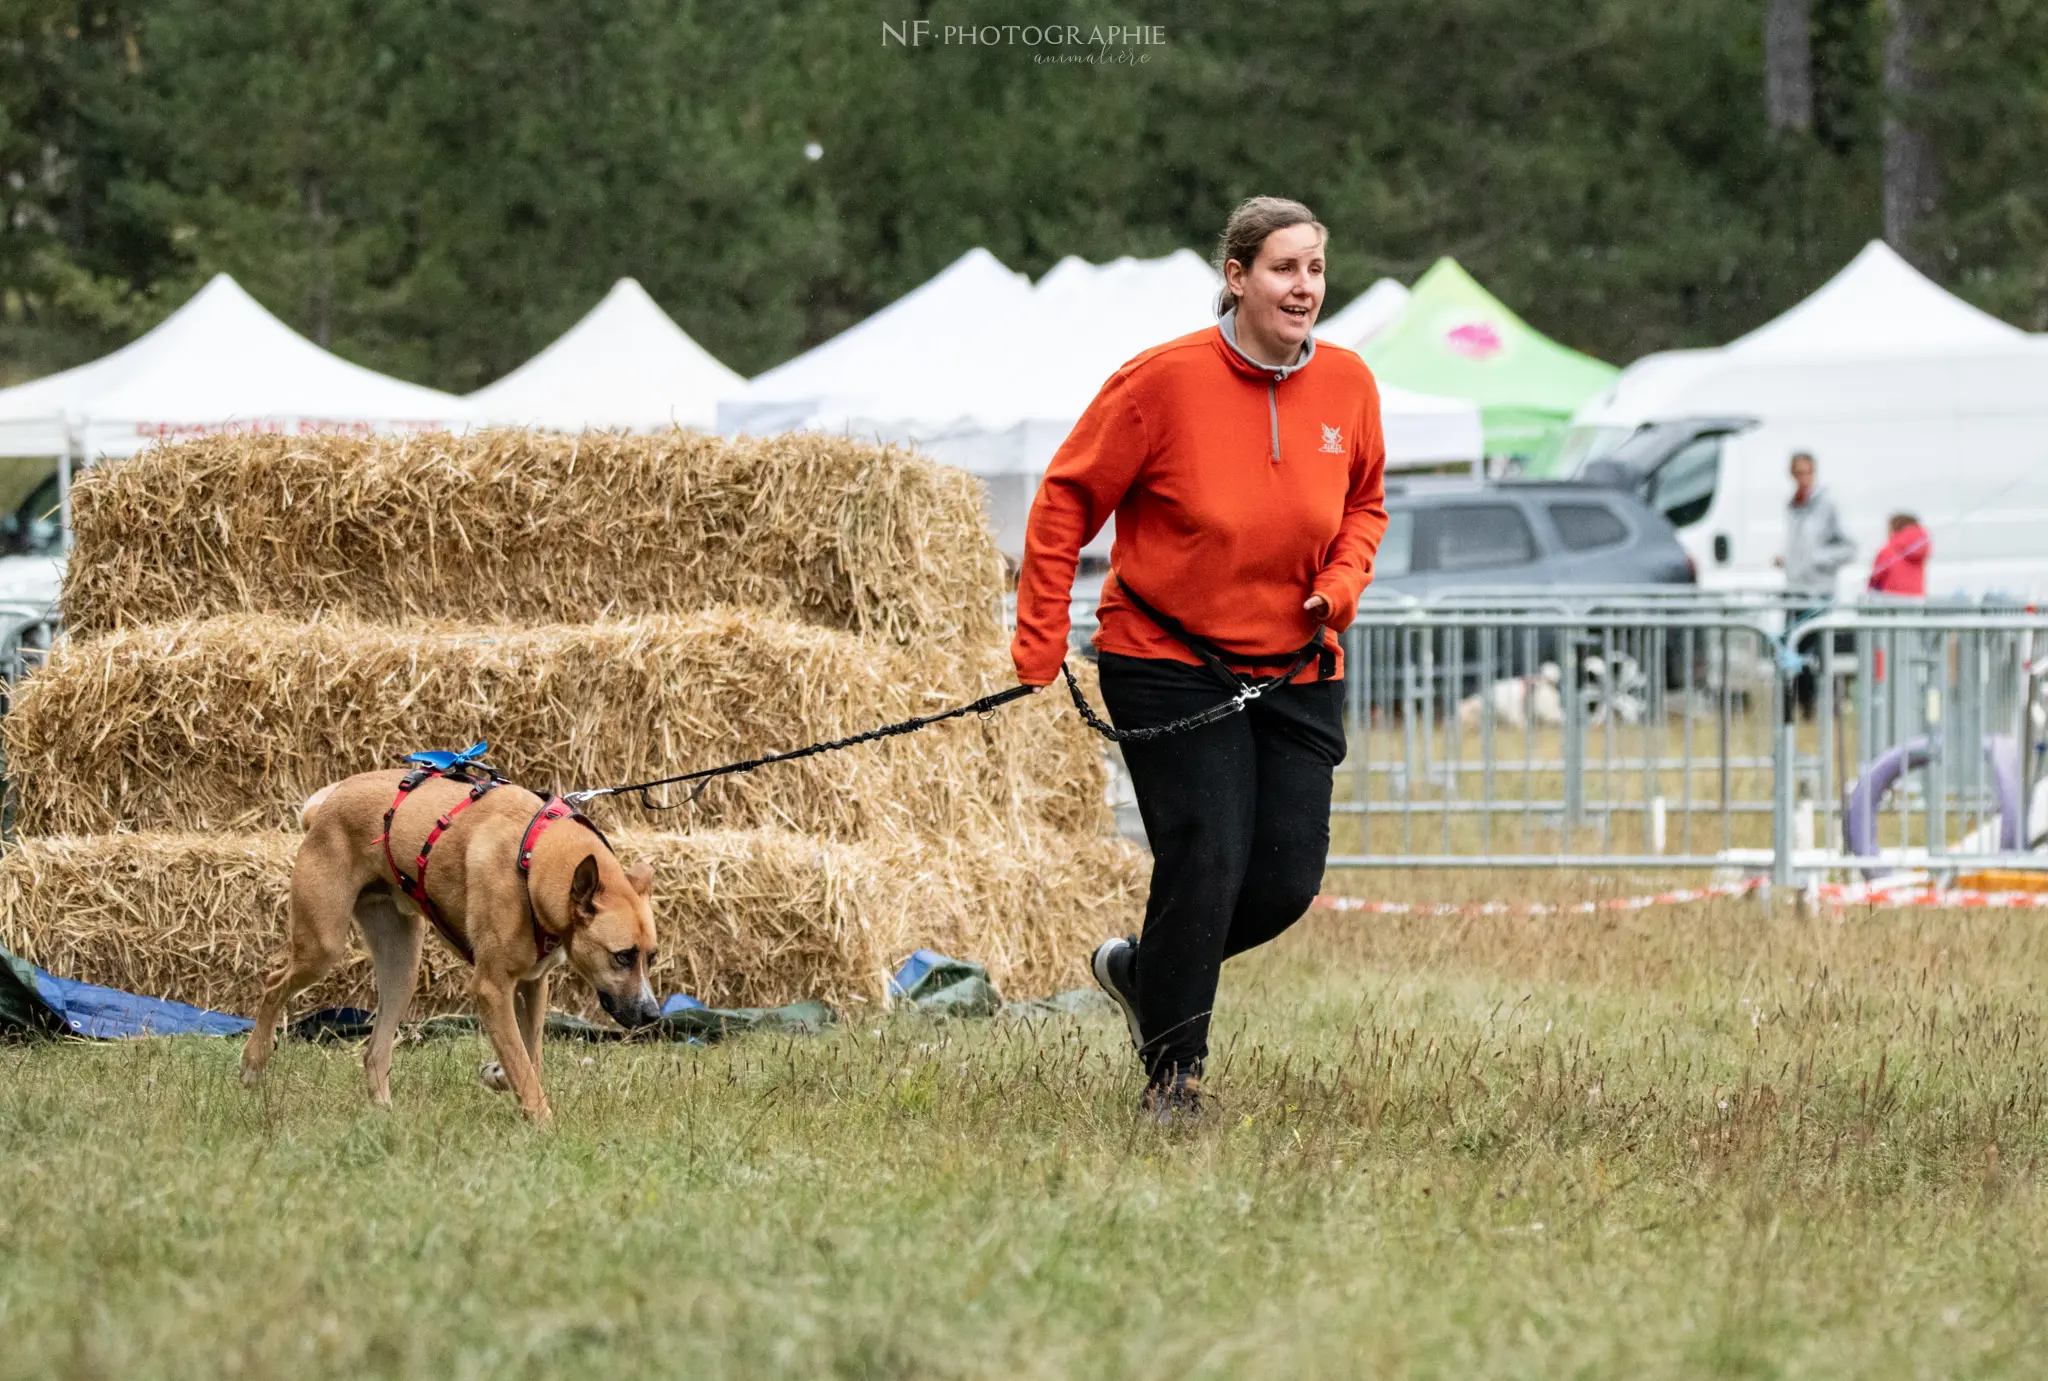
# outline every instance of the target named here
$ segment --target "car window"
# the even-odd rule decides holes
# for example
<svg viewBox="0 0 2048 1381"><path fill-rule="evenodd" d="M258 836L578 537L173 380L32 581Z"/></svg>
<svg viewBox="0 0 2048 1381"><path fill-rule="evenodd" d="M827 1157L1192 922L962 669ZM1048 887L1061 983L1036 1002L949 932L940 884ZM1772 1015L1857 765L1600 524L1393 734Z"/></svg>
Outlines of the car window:
<svg viewBox="0 0 2048 1381"><path fill-rule="evenodd" d="M1650 505L1662 512L1675 527L1684 527L1703 518L1711 506L1717 485L1724 437L1715 435L1698 438L1681 448L1653 473L1648 482L1645 496Z"/></svg>
<svg viewBox="0 0 2048 1381"><path fill-rule="evenodd" d="M1377 551L1374 563L1375 576L1396 576L1408 574L1413 568L1414 512L1406 509L1396 509L1389 512L1388 525Z"/></svg>
<svg viewBox="0 0 2048 1381"><path fill-rule="evenodd" d="M1551 472L1562 479L1578 475L1586 464L1606 457L1633 434L1633 427L1582 425L1570 429L1566 434Z"/></svg>
<svg viewBox="0 0 2048 1381"><path fill-rule="evenodd" d="M1429 569L1452 572L1510 566L1534 561L1538 551L1528 521L1518 507L1508 504L1449 504L1430 513Z"/></svg>
<svg viewBox="0 0 2048 1381"><path fill-rule="evenodd" d="M1553 503L1548 506L1549 515L1565 548L1575 552L1592 551L1624 544L1628 538L1628 528L1621 518L1605 505L1593 502Z"/></svg>

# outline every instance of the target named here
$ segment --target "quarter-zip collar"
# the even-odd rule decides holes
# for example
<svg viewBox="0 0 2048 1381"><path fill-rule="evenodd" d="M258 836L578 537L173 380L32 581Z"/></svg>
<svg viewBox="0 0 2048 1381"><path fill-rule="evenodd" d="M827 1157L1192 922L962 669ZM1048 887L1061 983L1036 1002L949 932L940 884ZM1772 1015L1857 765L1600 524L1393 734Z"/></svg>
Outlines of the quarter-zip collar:
<svg viewBox="0 0 2048 1381"><path fill-rule="evenodd" d="M1237 343L1235 328L1235 308L1222 315L1217 326L1225 357L1238 372L1252 375L1263 381L1268 389L1270 444L1270 460L1277 465L1281 460L1277 397L1277 385L1307 366L1313 358L1315 345L1313 334L1304 342L1300 356L1294 364L1276 367L1264 364L1247 355Z"/></svg>
<svg viewBox="0 0 2048 1381"><path fill-rule="evenodd" d="M1273 383L1283 382L1311 362L1316 348L1313 333L1304 341L1300 356L1294 364L1283 366L1271 366L1255 360L1243 351L1237 342L1235 324L1235 307L1225 313L1218 322L1218 331L1225 347L1224 354L1235 367Z"/></svg>

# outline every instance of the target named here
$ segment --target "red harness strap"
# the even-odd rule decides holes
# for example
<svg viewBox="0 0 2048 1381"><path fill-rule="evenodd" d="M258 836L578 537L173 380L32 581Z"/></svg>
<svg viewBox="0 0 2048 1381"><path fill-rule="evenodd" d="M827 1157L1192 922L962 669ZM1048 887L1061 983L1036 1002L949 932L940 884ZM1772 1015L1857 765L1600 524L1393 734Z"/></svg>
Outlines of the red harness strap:
<svg viewBox="0 0 2048 1381"><path fill-rule="evenodd" d="M408 877L397 862L391 844L392 823L397 810L411 792L428 779L445 775L440 769L418 767L401 780L396 797L384 816L384 830L380 841L397 885L402 893L415 903L436 929L465 962L474 963L474 951L466 937L454 929L428 894L426 884L429 859L435 844L462 811L500 784L500 778L486 777L473 783L467 796L438 818L426 837L415 859L416 877Z"/></svg>
<svg viewBox="0 0 2048 1381"><path fill-rule="evenodd" d="M591 820L558 795L549 795L531 819L523 835L517 859L517 868L528 890L528 908L533 927L536 947L541 959L545 959L562 941L561 937L545 930L541 925L531 895L530 869L532 853L541 835L550 824L566 818L581 823L610 851L609 841Z"/></svg>

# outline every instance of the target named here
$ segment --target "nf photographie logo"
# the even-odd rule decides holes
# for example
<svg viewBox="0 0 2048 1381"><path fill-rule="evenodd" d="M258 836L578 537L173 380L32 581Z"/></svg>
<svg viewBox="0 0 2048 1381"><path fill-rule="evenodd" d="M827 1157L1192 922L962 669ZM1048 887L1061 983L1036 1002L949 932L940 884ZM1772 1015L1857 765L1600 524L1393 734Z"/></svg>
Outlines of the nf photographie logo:
<svg viewBox="0 0 2048 1381"><path fill-rule="evenodd" d="M1164 25L937 24L924 19L908 19L898 22L881 21L883 47L1014 48L1029 50L1035 63L1130 64L1148 62L1151 55L1143 50L1168 42Z"/></svg>

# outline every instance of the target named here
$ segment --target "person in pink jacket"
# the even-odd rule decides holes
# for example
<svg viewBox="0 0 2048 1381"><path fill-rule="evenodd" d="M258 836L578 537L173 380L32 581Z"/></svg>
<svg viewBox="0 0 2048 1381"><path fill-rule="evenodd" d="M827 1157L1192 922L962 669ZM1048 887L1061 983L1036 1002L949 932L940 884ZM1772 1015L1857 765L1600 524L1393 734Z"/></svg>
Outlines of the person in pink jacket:
<svg viewBox="0 0 2048 1381"><path fill-rule="evenodd" d="M1924 597L1926 592L1926 563L1931 553L1931 539L1914 514L1896 513L1889 520L1889 540L1875 558L1868 585L1871 592L1900 596Z"/></svg>

